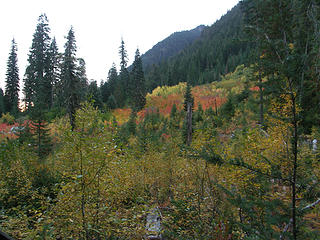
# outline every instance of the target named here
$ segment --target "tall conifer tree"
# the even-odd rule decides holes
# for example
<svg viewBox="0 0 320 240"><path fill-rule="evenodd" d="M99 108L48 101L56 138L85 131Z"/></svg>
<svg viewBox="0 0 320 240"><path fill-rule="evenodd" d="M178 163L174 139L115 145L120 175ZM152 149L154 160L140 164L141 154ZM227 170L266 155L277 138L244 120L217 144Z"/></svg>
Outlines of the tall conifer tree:
<svg viewBox="0 0 320 240"><path fill-rule="evenodd" d="M145 82L144 73L142 67L142 62L140 54L139 49L137 49L135 55L135 59L133 64L133 68L131 74L129 89L131 97L132 106L134 111L138 111L142 109L144 106L146 102L146 97L145 99L146 93Z"/></svg>
<svg viewBox="0 0 320 240"><path fill-rule="evenodd" d="M12 42L11 51L10 51L8 60L7 64L6 83L5 90L6 110L11 113L16 114L19 110L19 71L18 67L17 50L17 46L15 41L13 38Z"/></svg>
<svg viewBox="0 0 320 240"><path fill-rule="evenodd" d="M80 97L79 88L81 88L81 84L77 72L76 58L76 54L77 48L73 29L72 26L68 33L67 37L67 41L65 45L65 50L63 58L62 77L63 78L64 94L65 99L68 113L72 130L74 130L75 124L75 114L76 110L79 106L80 102Z"/></svg>
<svg viewBox="0 0 320 240"><path fill-rule="evenodd" d="M28 110L35 100L39 103L41 102L42 107L49 107L48 97L49 99L51 94L50 85L50 81L48 78L48 54L51 40L49 35L50 31L48 24L48 20L45 14L41 14L39 18L35 33L34 32L32 44L29 55L28 61L29 65L27 67L24 80L24 87L23 91L25 96L24 102Z"/></svg>
<svg viewBox="0 0 320 240"><path fill-rule="evenodd" d="M76 71L78 79L79 79L80 86L78 90L79 94L80 100L81 101L85 100L87 94L87 90L89 85L87 76L86 71L86 64L84 59L82 58L78 58L76 64L77 62L77 71Z"/></svg>
<svg viewBox="0 0 320 240"><path fill-rule="evenodd" d="M50 93L48 92L48 96L49 106L51 107L54 105L59 105L59 101L61 103L59 99L62 94L62 90L61 77L60 79L61 73L61 55L59 52L55 37L53 39L48 50L47 63L47 72L46 77L48 85L48 90Z"/></svg>
<svg viewBox="0 0 320 240"><path fill-rule="evenodd" d="M185 143L188 145L190 145L192 140L193 124L193 115L194 99L192 95L191 88L191 86L189 82L187 82L186 91L184 97L184 109L186 112L186 116L182 133L184 142Z"/></svg>
<svg viewBox="0 0 320 240"><path fill-rule="evenodd" d="M120 107L124 106L128 98L128 94L129 74L127 67L128 58L127 53L123 39L122 38L121 43L121 44L119 48L120 62L120 71L118 84L116 85L115 96L119 106Z"/></svg>
<svg viewBox="0 0 320 240"><path fill-rule="evenodd" d="M299 0L286 1L274 0L270 1L254 0L246 0L242 2L242 6L245 11L245 19L248 31L253 39L258 39L258 55L260 59L260 65L268 79L264 85L275 101L282 103L286 97L288 104L288 109L285 120L288 125L288 136L291 144L288 144L288 153L290 180L284 183L291 187L291 201L285 221L287 224L282 233L280 239L283 239L285 232L289 229L291 230L290 239L304 239L302 223L303 215L302 211L299 211L300 203L304 201L312 201L300 186L307 186L312 183L312 179L305 178L302 168L303 162L299 153L301 134L304 131L309 131L311 127L315 122L319 123L319 76L315 74L318 66L314 64L317 58L314 50L318 48L318 41L319 5L318 1L308 0ZM316 20L316 25L312 20Z"/></svg>
<svg viewBox="0 0 320 240"><path fill-rule="evenodd" d="M1 117L3 113L5 113L4 98L4 94L2 89L0 87L0 115Z"/></svg>
<svg viewBox="0 0 320 240"><path fill-rule="evenodd" d="M108 73L108 77L106 82L102 82L100 86L100 90L103 102L106 103L108 102L109 97L113 96L112 98L114 99L114 95L115 87L117 83L117 70L115 65L114 62L111 68Z"/></svg>

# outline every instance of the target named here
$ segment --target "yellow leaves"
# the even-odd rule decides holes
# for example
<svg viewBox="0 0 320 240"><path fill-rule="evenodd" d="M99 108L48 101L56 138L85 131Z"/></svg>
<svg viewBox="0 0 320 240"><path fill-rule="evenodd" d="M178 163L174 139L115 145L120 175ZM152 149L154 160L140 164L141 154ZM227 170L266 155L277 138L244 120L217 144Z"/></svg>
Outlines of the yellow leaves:
<svg viewBox="0 0 320 240"><path fill-rule="evenodd" d="M289 43L288 46L290 50L294 50L294 44L293 43Z"/></svg>

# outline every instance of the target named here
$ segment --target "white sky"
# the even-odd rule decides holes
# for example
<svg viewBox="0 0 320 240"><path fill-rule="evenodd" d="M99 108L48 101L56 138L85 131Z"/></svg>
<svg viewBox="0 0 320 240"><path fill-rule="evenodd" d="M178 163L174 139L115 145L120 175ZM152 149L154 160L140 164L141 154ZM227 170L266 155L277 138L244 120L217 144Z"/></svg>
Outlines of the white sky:
<svg viewBox="0 0 320 240"><path fill-rule="evenodd" d="M129 64L133 61L136 48L139 47L140 53L144 53L157 43L176 31L189 30L201 24L211 25L229 10L237 4L239 0L124 0L49 0L5 0L1 2L0 15L0 87L4 89L6 69L12 38L15 38L18 48L18 60L21 86L27 62L27 58L37 24L37 20L41 13L46 13L51 31L51 37L56 37L60 53L64 51L65 37L72 24L74 28L78 48L77 57L82 57L86 62L88 80L93 79L99 81L106 80L108 71L114 62L119 65L118 48L123 37L129 57Z"/></svg>

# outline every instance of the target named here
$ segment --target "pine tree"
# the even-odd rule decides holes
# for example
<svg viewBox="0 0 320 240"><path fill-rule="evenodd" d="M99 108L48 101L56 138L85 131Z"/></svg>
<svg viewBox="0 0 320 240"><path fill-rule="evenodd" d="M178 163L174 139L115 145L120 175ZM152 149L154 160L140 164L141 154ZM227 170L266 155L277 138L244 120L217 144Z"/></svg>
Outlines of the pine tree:
<svg viewBox="0 0 320 240"><path fill-rule="evenodd" d="M0 87L0 115L1 117L3 113L4 115L5 111L4 98L4 94L2 89Z"/></svg>
<svg viewBox="0 0 320 240"><path fill-rule="evenodd" d="M26 108L29 109L33 104L36 97L39 104L41 102L42 106L48 108L51 101L47 102L51 95L51 91L50 80L48 74L48 56L50 45L51 40L49 35L50 31L48 24L48 20L45 14L42 14L39 18L35 33L34 32L32 44L29 55L28 61L29 65L27 67L24 80L24 88L23 90L25 97L24 99Z"/></svg>
<svg viewBox="0 0 320 240"><path fill-rule="evenodd" d="M17 54L17 46L14 39L13 38L12 43L11 50L9 56L7 64L6 83L5 90L6 110L11 113L16 115L19 111L19 74Z"/></svg>
<svg viewBox="0 0 320 240"><path fill-rule="evenodd" d="M91 81L88 87L88 90L87 97L89 101L93 101L93 105L94 107L98 107L100 110L102 107L102 99L101 92L99 90L97 83L97 81Z"/></svg>
<svg viewBox="0 0 320 240"><path fill-rule="evenodd" d="M123 39L122 38L121 43L121 44L119 48L120 62L120 67L119 80L115 90L115 96L119 107L123 107L128 99L128 94L129 74L127 67L128 58L127 53Z"/></svg>
<svg viewBox="0 0 320 240"><path fill-rule="evenodd" d="M48 91L52 90L48 97L50 107L54 105L54 106L58 106L61 102L62 90L62 85L60 75L61 77L61 55L59 52L55 37L53 38L48 51L48 58L47 56L48 63L47 68L48 66L46 77L49 83L50 83Z"/></svg>
<svg viewBox="0 0 320 240"><path fill-rule="evenodd" d="M80 101L84 101L85 100L87 95L87 90L89 86L88 81L88 80L86 72L86 63L84 59L82 58L78 58L77 61L78 65L77 66L77 71L76 71L78 79L79 79L80 87L78 90L80 99Z"/></svg>
<svg viewBox="0 0 320 240"><path fill-rule="evenodd" d="M100 86L100 90L102 98L103 103L107 103L110 96L114 94L115 90L115 87L117 83L118 78L117 73L116 67L114 63L113 64L108 73L107 81L105 82L101 82Z"/></svg>
<svg viewBox="0 0 320 240"><path fill-rule="evenodd" d="M75 124L75 114L76 110L79 106L81 97L79 91L81 88L81 83L77 73L76 56L76 50L77 50L75 38L72 26L68 33L67 37L67 41L65 45L65 50L63 58L62 75L63 84L64 88L64 96L66 104L69 117L70 123L72 130L74 130Z"/></svg>
<svg viewBox="0 0 320 240"><path fill-rule="evenodd" d="M191 88L191 86L189 82L187 82L186 91L184 97L184 109L186 113L186 116L184 124L183 132L183 136L184 142L188 145L190 145L192 140L193 124L193 115L194 99L192 95Z"/></svg>
<svg viewBox="0 0 320 240"><path fill-rule="evenodd" d="M189 82L187 82L186 91L184 97L184 110L187 111L188 103L190 103L192 107L193 110L194 106L194 99L192 95L191 88L191 86Z"/></svg>
<svg viewBox="0 0 320 240"><path fill-rule="evenodd" d="M142 109L144 106L146 102L146 92L144 74L142 67L142 62L139 50L137 48L135 56L135 59L133 63L133 68L131 73L130 84L130 89L129 89L131 93L131 101L132 107L134 111L138 111Z"/></svg>
<svg viewBox="0 0 320 240"><path fill-rule="evenodd" d="M43 160L50 152L52 147L51 138L49 134L50 129L49 129L46 115L46 111L43 110L43 105L36 100L34 103L34 105L30 114L31 116L31 120L30 127L32 135L32 141L31 139L32 144L34 147L39 159L39 161L43 161Z"/></svg>
<svg viewBox="0 0 320 240"><path fill-rule="evenodd" d="M259 64L267 78L265 85L266 89L273 98L273 100L279 103L283 103L285 97L288 104L288 111L286 114L286 122L288 125L288 136L290 143L288 154L290 161L290 179L289 183L291 190L291 194L290 213L286 213L291 217L287 220L288 226L291 225L291 239L298 239L303 238L299 218L303 219L298 210L299 202L306 200L299 186L306 185L307 180L302 178L301 165L298 141L301 139L300 134L304 131L309 131L312 125L319 120L319 98L319 87L315 80L319 80L319 75L314 74L318 66L314 64L317 60L314 50L318 48L318 24L313 24L312 18L314 9L319 9L320 5L316 1L308 0L300 1L296 0L290 1L286 1L274 0L270 1L254 0L246 0L241 3L245 13L245 19L250 36L254 39L258 39L258 55L260 59ZM315 12L317 23L319 19L319 12L318 10ZM301 200L297 201L298 195Z"/></svg>

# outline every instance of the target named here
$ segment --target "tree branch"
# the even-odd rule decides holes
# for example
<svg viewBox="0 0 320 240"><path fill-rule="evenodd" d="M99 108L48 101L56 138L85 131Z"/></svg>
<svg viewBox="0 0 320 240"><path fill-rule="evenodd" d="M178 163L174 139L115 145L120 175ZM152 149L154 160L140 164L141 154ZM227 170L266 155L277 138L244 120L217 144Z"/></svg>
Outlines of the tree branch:
<svg viewBox="0 0 320 240"><path fill-rule="evenodd" d="M318 204L320 203L320 197L319 199L312 203L308 205L301 209L301 211L305 211L311 208L313 208ZM282 234L281 234L279 239L281 240L283 239L283 235L286 231L287 232L293 221L293 220L294 219L290 218L289 222L284 228L282 231Z"/></svg>

